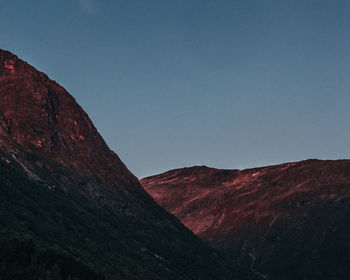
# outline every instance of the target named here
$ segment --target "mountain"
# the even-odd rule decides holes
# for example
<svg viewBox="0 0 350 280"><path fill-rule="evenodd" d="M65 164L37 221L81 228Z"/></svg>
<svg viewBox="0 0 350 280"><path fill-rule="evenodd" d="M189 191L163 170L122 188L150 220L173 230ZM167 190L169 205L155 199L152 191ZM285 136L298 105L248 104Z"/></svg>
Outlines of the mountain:
<svg viewBox="0 0 350 280"><path fill-rule="evenodd" d="M175 279L246 279L245 272L238 278L239 269L232 265L227 259L200 240L176 218L157 205L141 186L137 178L128 170L115 153L110 150L87 115L68 92L58 84L10 52L0 50L0 247L0 279Z"/></svg>
<svg viewBox="0 0 350 280"><path fill-rule="evenodd" d="M350 160L325 161L317 160L307 160L305 161L244 170L223 170L199 166L174 170L140 180L143 187L163 207L176 216L201 239L238 260L240 264L263 278L276 280L285 279L350 279Z"/></svg>

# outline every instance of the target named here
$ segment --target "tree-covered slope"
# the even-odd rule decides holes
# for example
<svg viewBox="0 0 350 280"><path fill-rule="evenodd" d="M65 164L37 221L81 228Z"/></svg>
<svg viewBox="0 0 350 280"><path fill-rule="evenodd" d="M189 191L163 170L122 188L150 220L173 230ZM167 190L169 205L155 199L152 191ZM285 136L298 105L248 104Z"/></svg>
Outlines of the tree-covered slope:
<svg viewBox="0 0 350 280"><path fill-rule="evenodd" d="M110 279L215 279L219 275L220 279L230 279L230 273L234 273L218 254L195 238L190 231L184 228L173 218L164 223L160 222L157 228L151 216L135 217L116 215L109 211L99 207L91 206L88 200L73 192L66 193L58 189L50 189L44 184L28 180L27 175L23 173L18 165L1 161L0 166L0 236L2 245L33 242L33 247L38 252L34 254L34 264L23 262L20 258L15 270L23 264L22 270L29 269L29 265L38 266L45 266L40 260L46 251L55 253L53 262L56 266L63 258L74 260L81 269L75 276L82 280L87 278L79 272L93 270L96 274L96 280L98 274L103 275ZM3 266L10 257L3 249L1 256L2 269L11 269L5 273L12 273L12 266ZM161 221L168 215L164 212ZM2 275L6 275L3 270Z"/></svg>

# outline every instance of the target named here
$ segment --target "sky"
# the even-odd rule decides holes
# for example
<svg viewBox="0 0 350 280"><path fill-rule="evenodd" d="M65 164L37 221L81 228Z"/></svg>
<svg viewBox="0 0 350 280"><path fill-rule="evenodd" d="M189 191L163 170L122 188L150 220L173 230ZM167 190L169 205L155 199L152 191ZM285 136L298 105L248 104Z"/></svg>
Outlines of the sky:
<svg viewBox="0 0 350 280"><path fill-rule="evenodd" d="M116 152L131 171L140 178L176 168L195 165L205 165L218 168L241 169L313 158L330 159L350 158L350 1L334 0L157 0L0 0L0 48L11 51L65 87L85 110L112 150Z"/></svg>

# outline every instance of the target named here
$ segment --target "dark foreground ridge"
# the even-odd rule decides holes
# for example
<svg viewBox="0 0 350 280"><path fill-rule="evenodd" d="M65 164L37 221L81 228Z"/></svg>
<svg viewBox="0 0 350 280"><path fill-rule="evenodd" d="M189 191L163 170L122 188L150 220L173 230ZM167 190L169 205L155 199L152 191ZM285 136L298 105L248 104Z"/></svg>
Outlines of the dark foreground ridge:
<svg viewBox="0 0 350 280"><path fill-rule="evenodd" d="M0 247L0 279L192 279L246 279L243 273L238 276L238 270L219 254L195 236L174 217L158 206L115 154L107 146L86 114L67 91L45 75L9 52L0 50Z"/></svg>
<svg viewBox="0 0 350 280"><path fill-rule="evenodd" d="M169 171L162 174L149 177L141 180L143 186L159 204L175 215L200 238L229 255L239 258L240 264L263 278L275 280L316 279L350 279L350 160L325 161L315 160L305 161L245 170L222 170L200 166Z"/></svg>

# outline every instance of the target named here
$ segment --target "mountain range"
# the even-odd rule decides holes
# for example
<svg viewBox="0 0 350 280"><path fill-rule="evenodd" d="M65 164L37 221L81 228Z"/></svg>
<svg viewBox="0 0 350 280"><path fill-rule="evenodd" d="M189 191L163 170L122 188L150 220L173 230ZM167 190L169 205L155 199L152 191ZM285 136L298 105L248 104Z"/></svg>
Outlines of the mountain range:
<svg viewBox="0 0 350 280"><path fill-rule="evenodd" d="M72 96L59 84L10 52L0 49L0 279L53 279L170 280L271 280L350 279L350 160L309 160L243 170L218 169L201 166L182 168L138 180L107 145L87 115Z"/></svg>

